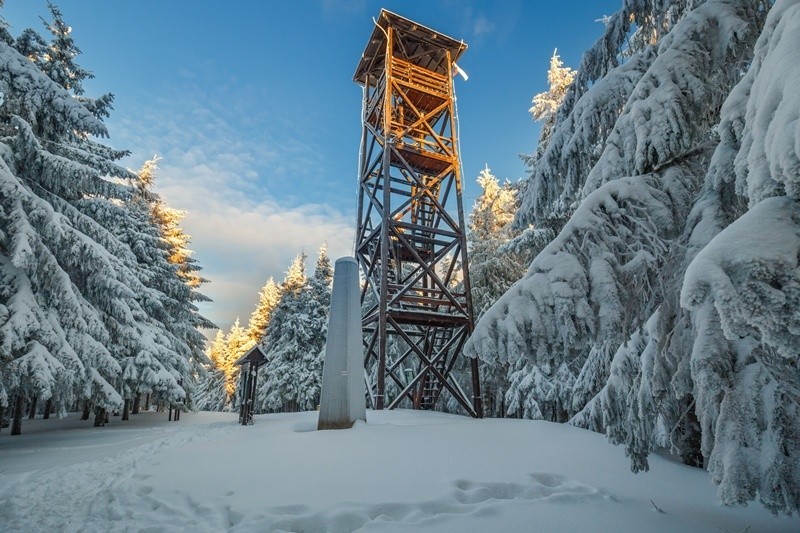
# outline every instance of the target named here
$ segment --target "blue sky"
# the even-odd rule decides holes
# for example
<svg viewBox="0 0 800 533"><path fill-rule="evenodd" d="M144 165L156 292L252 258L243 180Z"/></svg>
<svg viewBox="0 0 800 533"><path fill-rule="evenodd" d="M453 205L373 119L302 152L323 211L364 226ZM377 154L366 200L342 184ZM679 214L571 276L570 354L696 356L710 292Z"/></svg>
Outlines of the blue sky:
<svg viewBox="0 0 800 533"><path fill-rule="evenodd" d="M115 93L115 111L107 122L111 135L109 144L133 152L124 163L134 169L156 153L162 157L157 188L171 206L188 211L184 226L193 237L192 249L211 282L202 290L215 301L202 307L204 314L225 328L239 315L245 323L268 275L280 280L292 257L304 248L310 255L310 268L318 246L327 239L332 258L350 254L354 230L361 91L351 78L372 29L372 20L383 7L468 43L469 48L459 63L471 78L456 82L467 212L479 192L475 179L486 163L500 179L519 180L526 172L517 154L533 152L539 130L527 111L533 95L546 89L546 70L555 47L566 65L577 68L582 52L598 38L603 28L596 20L617 10L621 0L543 2L530 0L413 2L357 0L258 1L152 0L118 1L61 0L57 2L83 54L78 62L97 76L85 85L88 95ZM44 32L39 16L48 17L45 0L7 0L1 13L16 36L27 26Z"/></svg>

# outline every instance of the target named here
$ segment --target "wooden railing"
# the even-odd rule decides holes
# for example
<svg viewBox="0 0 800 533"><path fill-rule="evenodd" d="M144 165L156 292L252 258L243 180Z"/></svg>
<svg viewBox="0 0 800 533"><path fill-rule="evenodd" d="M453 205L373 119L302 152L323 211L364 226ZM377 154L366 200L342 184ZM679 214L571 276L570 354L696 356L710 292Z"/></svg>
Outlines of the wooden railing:
<svg viewBox="0 0 800 533"><path fill-rule="evenodd" d="M447 97L449 86L448 80L446 76L423 68L395 56L391 60L391 74L394 79L399 82L442 97Z"/></svg>

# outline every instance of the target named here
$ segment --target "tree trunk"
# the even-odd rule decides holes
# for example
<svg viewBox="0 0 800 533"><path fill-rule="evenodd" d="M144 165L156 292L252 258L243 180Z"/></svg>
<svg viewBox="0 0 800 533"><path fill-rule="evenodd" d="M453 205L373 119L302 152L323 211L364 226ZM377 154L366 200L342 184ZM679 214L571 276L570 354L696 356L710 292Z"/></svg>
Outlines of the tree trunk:
<svg viewBox="0 0 800 533"><path fill-rule="evenodd" d="M126 398L124 402L123 412L121 420L125 421L129 420L129 412L130 400Z"/></svg>
<svg viewBox="0 0 800 533"><path fill-rule="evenodd" d="M682 433L685 435L681 453L681 457L684 464L700 468L705 468L705 462L701 450L701 433L700 424L698 420L694 409L692 408L687 411L685 419L683 423Z"/></svg>
<svg viewBox="0 0 800 533"><path fill-rule="evenodd" d="M90 415L90 405L88 400L84 402L84 408L82 413L81 420L88 420Z"/></svg>
<svg viewBox="0 0 800 533"><path fill-rule="evenodd" d="M100 427L105 425L106 414L105 410L101 408L97 408L95 412L94 427Z"/></svg>
<svg viewBox="0 0 800 533"><path fill-rule="evenodd" d="M29 415L28 419L32 420L35 418L37 405L37 398L38 397L34 396L31 402Z"/></svg>
<svg viewBox="0 0 800 533"><path fill-rule="evenodd" d="M109 423L109 413L110 412L106 411L105 412L104 424L107 423Z"/></svg>
<svg viewBox="0 0 800 533"><path fill-rule="evenodd" d="M132 411L131 415L132 414L139 414L141 395L137 394L134 399Z"/></svg>
<svg viewBox="0 0 800 533"><path fill-rule="evenodd" d="M51 398L46 401L46 402L43 415L43 419L49 419L50 413L52 409L52 398Z"/></svg>
<svg viewBox="0 0 800 533"><path fill-rule="evenodd" d="M146 396L144 408L145 411L148 411L150 407L149 408L150 400L150 395L149 392Z"/></svg>
<svg viewBox="0 0 800 533"><path fill-rule="evenodd" d="M3 419L4 421L5 408L6 407L1 404L0 405L0 429L2 429Z"/></svg>
<svg viewBox="0 0 800 533"><path fill-rule="evenodd" d="M18 394L16 400L12 421L11 426L11 435L21 435L21 428L23 413L23 408L24 398L22 394Z"/></svg>

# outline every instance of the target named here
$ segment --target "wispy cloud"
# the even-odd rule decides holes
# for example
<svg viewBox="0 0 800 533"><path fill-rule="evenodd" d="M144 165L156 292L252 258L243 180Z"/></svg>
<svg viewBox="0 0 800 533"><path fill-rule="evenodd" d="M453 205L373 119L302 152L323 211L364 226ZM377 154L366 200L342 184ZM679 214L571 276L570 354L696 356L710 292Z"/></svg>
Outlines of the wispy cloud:
<svg viewBox="0 0 800 533"><path fill-rule="evenodd" d="M488 34L492 32L494 28L494 24L487 18L483 15L477 15L472 22L472 34L477 37L483 36Z"/></svg>
<svg viewBox="0 0 800 533"><path fill-rule="evenodd" d="M459 33L471 46L479 43L485 39L490 39L496 41L504 41L516 28L524 0L505 0L501 2L497 2L474 4L460 0L443 0L442 4L453 16L458 25Z"/></svg>
<svg viewBox="0 0 800 533"><path fill-rule="evenodd" d="M225 100L203 88L202 80L186 78L181 86L168 93L172 95L138 106L135 115L122 113L111 122L114 144L133 150L129 165L137 166L157 152L162 158L155 189L172 207L188 211L183 226L192 237L192 248L210 283L201 290L215 302L203 305L201 311L219 326L225 328L238 316L245 322L256 303L258 291L269 275L280 279L292 258L303 249L309 253L311 269L317 248L327 240L331 257L351 254L354 220L349 205L344 209L327 203L314 193L316 180L324 180L324 166L316 150L288 126L279 109L272 114L264 108L263 95L236 88ZM232 102L228 105L213 103L221 101Z"/></svg>
<svg viewBox="0 0 800 533"><path fill-rule="evenodd" d="M183 167L164 164L161 170L161 183L157 190L173 205L188 212L183 225L193 237L192 246L200 263L205 266L204 274L212 282L202 289L215 303L204 305L205 314L223 328L239 315L245 321L256 303L258 291L268 276L280 278L293 257L302 250L309 252L313 266L313 254L323 241L328 241L331 255L335 257L352 253L353 221L337 209L321 204L282 205L273 198L253 200L244 187L239 189L220 183L215 184L209 179L221 174L213 168L218 161L211 165L205 163L192 167Z"/></svg>
<svg viewBox="0 0 800 533"><path fill-rule="evenodd" d="M445 4L453 13L455 18L458 22L459 30L459 35L463 36L468 41L472 42L488 35L494 30L494 24L489 17L483 12L476 9L472 6L461 2L446 0Z"/></svg>

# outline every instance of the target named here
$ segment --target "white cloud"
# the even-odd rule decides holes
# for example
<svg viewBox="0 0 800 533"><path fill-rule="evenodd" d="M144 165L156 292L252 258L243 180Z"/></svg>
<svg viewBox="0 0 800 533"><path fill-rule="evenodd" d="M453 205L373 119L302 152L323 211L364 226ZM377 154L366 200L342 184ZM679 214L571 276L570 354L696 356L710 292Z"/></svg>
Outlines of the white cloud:
<svg viewBox="0 0 800 533"><path fill-rule="evenodd" d="M310 255L309 268L313 269L314 255L323 241L329 242L329 252L332 258L351 254L354 219L329 206L316 204L283 206L273 198L253 201L242 187L234 187L213 181L212 176L225 180L207 164L185 168L165 164L161 170L158 191L172 206L188 211L183 226L192 237L192 248L201 265L205 265L203 275L211 281L202 291L215 302L203 306L204 314L221 327L227 327L237 315L245 322L256 302L258 291L270 275L280 280L293 257L303 249Z"/></svg>
<svg viewBox="0 0 800 533"><path fill-rule="evenodd" d="M482 15L478 15L474 20L472 26L472 34L477 37L491 33L494 28L494 25L489 19Z"/></svg>
<svg viewBox="0 0 800 533"><path fill-rule="evenodd" d="M351 254L355 222L354 205L336 206L321 202L315 190L324 178L324 167L316 150L297 135L265 116L259 121L251 115L245 120L232 115L229 108L214 108L208 102L219 101L219 97L205 94L201 85L193 81L177 92L174 101L164 98L137 110L136 116L116 117L112 124L115 144L132 150L129 166L137 166L157 152L162 156L155 189L172 207L187 211L182 227L192 236L191 247L209 283L200 290L215 302L200 305L202 313L222 328L227 328L238 315L245 324L256 303L259 289L270 275L280 280L292 259L303 249L309 254L309 271L313 270L317 248L327 240L332 259ZM239 100L236 107L248 109L247 103ZM252 98L247 95L233 94L232 98ZM261 109L255 101L252 109Z"/></svg>

